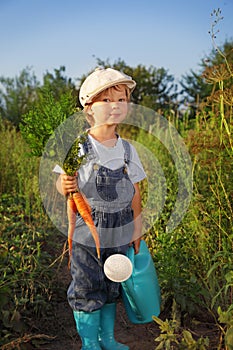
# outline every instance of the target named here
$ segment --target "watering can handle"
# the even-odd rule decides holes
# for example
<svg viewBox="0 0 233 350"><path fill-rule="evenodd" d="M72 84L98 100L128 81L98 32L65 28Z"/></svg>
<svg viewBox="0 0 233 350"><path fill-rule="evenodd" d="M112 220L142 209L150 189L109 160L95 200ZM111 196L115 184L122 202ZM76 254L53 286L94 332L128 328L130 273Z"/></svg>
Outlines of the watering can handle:
<svg viewBox="0 0 233 350"><path fill-rule="evenodd" d="M133 246L131 246L128 248L127 255L127 256L130 260L134 268L134 255L135 255Z"/></svg>

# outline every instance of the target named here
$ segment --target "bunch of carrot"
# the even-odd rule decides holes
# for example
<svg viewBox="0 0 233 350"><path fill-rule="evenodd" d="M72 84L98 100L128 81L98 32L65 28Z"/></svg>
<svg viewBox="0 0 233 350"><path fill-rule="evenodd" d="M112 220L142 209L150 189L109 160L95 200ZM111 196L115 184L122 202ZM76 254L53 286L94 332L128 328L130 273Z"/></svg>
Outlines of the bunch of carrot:
<svg viewBox="0 0 233 350"><path fill-rule="evenodd" d="M97 256L100 259L100 243L98 233L97 231L91 215L91 208L86 200L80 191L69 194L67 201L68 228L68 235L69 257L72 253L72 246L73 236L75 228L76 222L76 217L77 211L81 215L84 221L90 230L94 240L96 246ZM67 175L71 176L75 176L77 171L83 162L85 155L80 156L79 152L80 150L80 145L85 142L87 135L83 134L75 140L75 141L67 154L64 162L63 163L63 168Z"/></svg>

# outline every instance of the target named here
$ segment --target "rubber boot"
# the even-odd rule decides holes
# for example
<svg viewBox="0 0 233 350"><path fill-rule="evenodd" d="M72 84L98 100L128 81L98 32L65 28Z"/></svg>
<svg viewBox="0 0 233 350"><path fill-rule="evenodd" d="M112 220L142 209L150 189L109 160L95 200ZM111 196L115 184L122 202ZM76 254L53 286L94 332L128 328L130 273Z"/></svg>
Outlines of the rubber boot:
<svg viewBox="0 0 233 350"><path fill-rule="evenodd" d="M101 350L101 348L99 342L98 335L100 324L100 310L97 310L92 312L74 311L74 318L76 323L76 327L82 342L82 346L81 350Z"/></svg>
<svg viewBox="0 0 233 350"><path fill-rule="evenodd" d="M116 304L114 303L112 304L106 304L101 308L100 325L100 330L99 337L101 348L104 350L129 350L129 347L120 343L117 342L114 337L114 327L116 315Z"/></svg>

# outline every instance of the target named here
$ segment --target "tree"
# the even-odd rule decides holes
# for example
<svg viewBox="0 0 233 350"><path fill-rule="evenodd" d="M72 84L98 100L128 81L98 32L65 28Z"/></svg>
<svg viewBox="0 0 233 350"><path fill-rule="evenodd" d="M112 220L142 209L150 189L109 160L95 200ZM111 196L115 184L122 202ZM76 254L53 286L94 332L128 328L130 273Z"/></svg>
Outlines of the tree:
<svg viewBox="0 0 233 350"><path fill-rule="evenodd" d="M77 99L75 86L71 79L64 75L66 67L62 66L58 69L54 69L54 73L46 72L43 77L43 85L40 84L33 73L31 73L31 68L26 68L20 73L19 77L9 78L0 77L0 82L3 86L3 90L0 90L0 114L4 120L5 119L9 121L18 128L22 120L22 116L28 113L33 107L38 105L38 101L41 102L41 92L43 96L46 92L50 91L55 101L59 101L61 96L67 93L72 93L75 100Z"/></svg>
<svg viewBox="0 0 233 350"><path fill-rule="evenodd" d="M197 72L192 71L188 74L182 77L180 83L182 87L181 94L183 97L182 102L191 107L192 115L194 115L199 106L200 102L204 102L208 96L209 96L215 91L219 89L218 84L210 84L208 81L207 83L206 76L209 70L220 72L224 65L226 70L231 70L231 65L233 65L233 41L226 41L222 47L212 49L209 55L201 60L200 66L200 70ZM229 79L229 73L227 80L226 78L224 83L226 88L232 86L233 78L233 71L229 72L231 76Z"/></svg>
<svg viewBox="0 0 233 350"><path fill-rule="evenodd" d="M46 72L46 73L43 77L43 88L45 88L53 92L53 95L56 100L59 100L59 98L62 94L67 92L69 90L73 91L74 95L75 93L75 86L71 79L64 75L65 71L65 66L62 66L58 69L54 69L54 73Z"/></svg>
<svg viewBox="0 0 233 350"><path fill-rule="evenodd" d="M26 113L29 109L36 97L36 91L39 85L34 73L31 72L31 68L27 67L21 71L19 76L14 78L4 78L2 75L0 78L0 82L3 88L0 92L0 114L4 120L6 119L13 123L17 128L19 124L21 119L22 114Z"/></svg>

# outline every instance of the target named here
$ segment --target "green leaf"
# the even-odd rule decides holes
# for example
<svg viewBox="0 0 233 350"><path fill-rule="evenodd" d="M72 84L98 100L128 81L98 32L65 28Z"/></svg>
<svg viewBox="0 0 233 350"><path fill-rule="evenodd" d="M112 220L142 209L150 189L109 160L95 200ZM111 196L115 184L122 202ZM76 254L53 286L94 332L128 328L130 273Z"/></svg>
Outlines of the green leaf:
<svg viewBox="0 0 233 350"><path fill-rule="evenodd" d="M184 341L185 341L187 345L194 345L195 343L194 339L193 339L192 335L189 331L185 330L183 331Z"/></svg>
<svg viewBox="0 0 233 350"><path fill-rule="evenodd" d="M225 344L228 348L229 350L233 350L233 327L231 327L226 331L225 338Z"/></svg>
<svg viewBox="0 0 233 350"><path fill-rule="evenodd" d="M63 168L67 175L74 176L76 172L80 167L83 163L84 159L86 158L86 154L84 155L80 155L80 146L85 142L87 137L87 133L85 133L77 138L68 152L63 164Z"/></svg>
<svg viewBox="0 0 233 350"><path fill-rule="evenodd" d="M153 316L153 320L158 324L161 326L163 326L164 322L165 321L163 321L159 318L155 316Z"/></svg>

